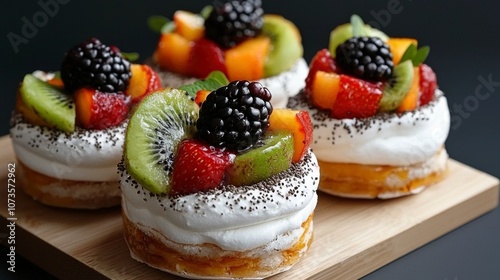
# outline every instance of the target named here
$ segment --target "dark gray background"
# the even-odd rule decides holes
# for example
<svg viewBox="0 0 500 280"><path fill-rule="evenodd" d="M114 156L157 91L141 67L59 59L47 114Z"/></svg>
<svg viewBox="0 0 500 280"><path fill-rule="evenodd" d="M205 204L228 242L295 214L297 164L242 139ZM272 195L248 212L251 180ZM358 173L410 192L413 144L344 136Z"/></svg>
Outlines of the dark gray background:
<svg viewBox="0 0 500 280"><path fill-rule="evenodd" d="M309 61L317 50L327 47L329 34L332 28L349 20L350 14L357 13L367 22L375 23L391 36L405 36L418 38L421 45L431 45L431 52L427 62L436 71L440 87L447 95L452 117L452 127L446 146L451 157L466 164L496 176L500 177L499 164L500 114L498 108L500 104L500 43L498 32L500 25L499 9L500 3L496 1L423 1L411 0L349 1L299 0L277 1L263 0L266 13L279 13L295 22L302 32L306 60ZM159 36L149 30L146 24L147 17L156 13L171 17L174 11L180 9L197 11L211 1L135 1L131 3L123 1L91 1L59 0L59 10L45 19L40 15L43 10L37 1L3 0L1 9L0 44L2 58L0 81L1 89L0 135L7 134L10 113L13 108L16 88L26 73L39 69L48 70L58 70L64 53L70 46L91 36L100 38L104 43L116 45L126 52L139 52L143 60L153 52ZM365 279L430 279L451 280L474 279L498 279L500 275L500 210L496 209L448 234L372 273ZM29 262L18 258L16 277L21 278L51 278ZM23 17L33 24L33 15L39 15L37 31L23 35ZM19 45L17 53L6 35L12 32L26 38L27 42ZM6 271L6 262L1 260L0 278L14 276ZM6 251L2 246L1 255L5 257ZM485 81L490 80L490 86L485 86ZM57 0L40 0L44 3Z"/></svg>

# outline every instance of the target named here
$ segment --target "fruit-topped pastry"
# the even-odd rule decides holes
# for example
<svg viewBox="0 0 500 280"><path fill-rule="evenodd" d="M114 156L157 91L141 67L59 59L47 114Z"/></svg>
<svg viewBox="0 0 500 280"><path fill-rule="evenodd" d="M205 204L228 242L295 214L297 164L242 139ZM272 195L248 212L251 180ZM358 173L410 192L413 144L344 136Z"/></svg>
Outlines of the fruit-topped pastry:
<svg viewBox="0 0 500 280"><path fill-rule="evenodd" d="M280 15L272 14L264 14L261 0L226 0L216 2L212 5L206 7L199 13L180 10L173 14L172 21L159 16L152 17L150 21L152 28L161 33L157 47L152 59L152 63L160 74L164 85L174 87L191 83L196 79L203 79L211 72L217 70L225 73L230 81L241 80L258 81L273 93L273 107L284 107L287 103L288 97L295 95L304 87L304 80L307 75L308 69L307 64L303 58L303 50L300 32L294 24Z"/></svg>
<svg viewBox="0 0 500 280"><path fill-rule="evenodd" d="M20 185L25 192L36 200L48 205L70 208L98 208L114 206L120 203L120 191L117 185L118 178L115 167L121 159L126 123L130 109L152 90L158 89L161 85L158 75L150 66L130 63L116 47L103 44L99 40L92 38L73 47L65 55L60 71L54 72L37 71L26 75L18 88L16 104L11 123L10 133L19 166L18 170Z"/></svg>
<svg viewBox="0 0 500 280"><path fill-rule="evenodd" d="M290 100L288 106L295 109L309 111L314 128L314 140L311 146L316 154L321 170L320 190L334 195L359 198L391 198L417 193L442 179L446 175L448 157L444 145L450 126L450 116L446 98L437 86L436 74L424 61L429 52L429 47L418 47L417 39L389 37L381 31L364 24L358 16L354 15L349 23L338 26L331 32L329 48L318 51L310 63L310 69L306 82L305 90L299 95Z"/></svg>
<svg viewBox="0 0 500 280"><path fill-rule="evenodd" d="M133 258L161 270L189 278L231 279L262 278L287 270L304 255L312 242L313 214L317 201L316 191L319 181L319 167L309 145L312 140L312 124L307 111L272 108L270 91L257 82L238 80L219 87L211 92L199 91L194 101L185 91L177 89L163 89L148 96L139 105L132 115L126 132L123 161L119 166L123 197L122 206L125 237Z"/></svg>

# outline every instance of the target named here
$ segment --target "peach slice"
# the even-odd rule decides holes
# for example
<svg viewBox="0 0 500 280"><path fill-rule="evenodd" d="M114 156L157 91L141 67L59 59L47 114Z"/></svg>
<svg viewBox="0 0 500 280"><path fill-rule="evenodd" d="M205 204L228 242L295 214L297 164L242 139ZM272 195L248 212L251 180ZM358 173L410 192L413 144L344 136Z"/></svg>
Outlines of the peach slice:
<svg viewBox="0 0 500 280"><path fill-rule="evenodd" d="M317 71L313 80L311 91L311 102L318 108L331 110L336 100L337 95L340 89L340 75L323 71Z"/></svg>
<svg viewBox="0 0 500 280"><path fill-rule="evenodd" d="M165 33L167 34L162 34L156 50L155 57L156 61L159 65L161 69L163 69L186 75L188 72L188 63L191 49L193 43L182 36L176 33Z"/></svg>
<svg viewBox="0 0 500 280"><path fill-rule="evenodd" d="M212 92L209 90L200 90L198 91L197 92L194 101L198 106L201 106L201 102L202 104L206 99L206 97Z"/></svg>
<svg viewBox="0 0 500 280"><path fill-rule="evenodd" d="M409 111L413 110L417 108L419 104L420 80L420 72L419 67L414 67L414 74L412 82L412 84L409 91L399 106L396 111L399 112Z"/></svg>
<svg viewBox="0 0 500 280"><path fill-rule="evenodd" d="M205 30L204 25L204 19L198 14L193 13L187 11L179 10L174 13L173 18L175 25L175 32L190 41L194 41L203 38Z"/></svg>
<svg viewBox="0 0 500 280"><path fill-rule="evenodd" d="M269 130L272 131L278 131L282 130L291 132L293 136L294 148L294 152L291 160L296 163L300 161L306 153L313 139L313 128L309 113L303 110L298 110L275 108L270 116L269 123L270 123Z"/></svg>
<svg viewBox="0 0 500 280"><path fill-rule="evenodd" d="M254 38L248 39L233 48L226 50L225 55L225 61L227 69L228 78L230 81L239 80L256 80L261 79L264 75L264 67L265 61L271 46L271 39L268 37L261 36Z"/></svg>
<svg viewBox="0 0 500 280"><path fill-rule="evenodd" d="M407 49L411 44L418 45L418 41L416 39L412 38L389 38L387 42L393 55L393 59L394 65L398 65L402 57Z"/></svg>
<svg viewBox="0 0 500 280"><path fill-rule="evenodd" d="M143 99L146 95L155 90L161 88L161 81L159 76L150 66L141 64L132 64L131 67L132 76L130 80L129 84L126 90L126 94L130 96L133 103L136 103Z"/></svg>

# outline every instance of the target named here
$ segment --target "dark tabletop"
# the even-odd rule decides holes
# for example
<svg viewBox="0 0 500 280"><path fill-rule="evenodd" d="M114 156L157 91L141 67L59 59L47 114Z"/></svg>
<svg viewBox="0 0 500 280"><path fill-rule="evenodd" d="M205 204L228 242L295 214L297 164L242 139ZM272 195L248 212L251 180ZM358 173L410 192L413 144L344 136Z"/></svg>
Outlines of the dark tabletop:
<svg viewBox="0 0 500 280"><path fill-rule="evenodd" d="M500 131L500 44L499 36L500 22L500 2L491 0L471 1L421 1L413 0L349 1L299 0L279 1L266 0L264 4L265 13L279 13L293 21L301 29L306 60L309 61L317 50L327 47L329 34L332 28L349 20L350 15L355 13L393 37L413 37L419 40L420 45L429 45L432 49L426 64L431 65L437 74L440 87L447 96L452 118L452 126L446 146L451 157L470 166L499 177ZM72 45L89 37L97 37L105 43L119 46L122 51L140 53L143 60L154 51L158 35L149 30L146 24L147 16L159 14L171 17L174 11L180 9L198 11L210 1L132 1L85 1L57 0L23 1L5 0L1 12L1 66L0 84L5 87L0 95L0 135L7 134L10 115L14 105L16 87L26 73L39 69L48 70L58 70L64 53ZM428 279L451 280L474 279L500 279L500 211L498 208L381 268L365 277L365 279ZM1 245L0 279L51 279L50 275L18 255L15 274L7 272L6 249ZM0 207L6 207L3 197ZM0 233L5 233L6 229L3 225ZM50 6L50 10L44 9L44 4ZM28 24L33 24L34 28L29 29Z"/></svg>

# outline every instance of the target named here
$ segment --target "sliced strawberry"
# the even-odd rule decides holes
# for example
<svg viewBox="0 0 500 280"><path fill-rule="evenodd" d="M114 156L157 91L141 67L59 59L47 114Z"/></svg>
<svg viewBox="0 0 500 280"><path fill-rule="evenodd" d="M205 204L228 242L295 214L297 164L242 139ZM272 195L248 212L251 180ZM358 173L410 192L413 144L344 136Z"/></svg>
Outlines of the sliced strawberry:
<svg viewBox="0 0 500 280"><path fill-rule="evenodd" d="M322 49L316 53L311 62L309 68L309 73L306 79L306 93L310 96L313 82L316 75L316 72L321 71L329 73L337 73L337 68L334 60L331 56L330 52L326 49Z"/></svg>
<svg viewBox="0 0 500 280"><path fill-rule="evenodd" d="M222 50L218 45L211 41L206 39L201 39L194 42L190 51L188 65L188 72L193 76L199 78L204 78L208 76L210 72L218 70L222 72L227 75L227 70L225 65L224 54Z"/></svg>
<svg viewBox="0 0 500 280"><path fill-rule="evenodd" d="M425 64L421 64L419 68L420 72L420 106L428 104L434 97L435 91L437 87L437 79L436 75L430 66Z"/></svg>
<svg viewBox="0 0 500 280"><path fill-rule="evenodd" d="M129 111L130 98L120 93L104 93L94 89L88 88L81 88L75 92L76 119L78 124L82 127L88 129L105 129L119 124L125 120Z"/></svg>
<svg viewBox="0 0 500 280"><path fill-rule="evenodd" d="M338 119L347 118L363 118L370 117L376 114L378 110L380 101L382 97L382 83L374 83L370 82L346 75L340 75L340 88L331 112L333 117Z"/></svg>
<svg viewBox="0 0 500 280"><path fill-rule="evenodd" d="M234 157L231 153L222 149L216 148L197 140L189 139L181 142L178 148L177 154L174 160L173 169L171 194L187 194L205 191L219 187L223 181L226 167L231 164Z"/></svg>

